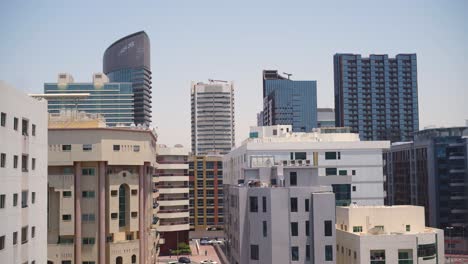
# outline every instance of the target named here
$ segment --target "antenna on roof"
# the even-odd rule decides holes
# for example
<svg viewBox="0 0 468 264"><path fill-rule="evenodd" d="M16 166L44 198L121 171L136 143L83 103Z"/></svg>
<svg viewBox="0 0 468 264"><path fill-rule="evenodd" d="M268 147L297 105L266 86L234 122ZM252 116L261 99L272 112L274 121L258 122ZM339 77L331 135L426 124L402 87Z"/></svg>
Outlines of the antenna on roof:
<svg viewBox="0 0 468 264"><path fill-rule="evenodd" d="M287 75L288 79L289 80L290 80L290 76L294 74L292 74L284 72L283 72L283 74Z"/></svg>

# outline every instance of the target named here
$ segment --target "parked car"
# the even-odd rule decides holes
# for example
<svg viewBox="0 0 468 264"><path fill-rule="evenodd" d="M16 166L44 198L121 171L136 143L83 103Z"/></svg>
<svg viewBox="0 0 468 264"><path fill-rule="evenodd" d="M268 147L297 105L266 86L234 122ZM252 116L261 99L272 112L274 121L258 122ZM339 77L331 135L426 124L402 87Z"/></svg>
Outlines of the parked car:
<svg viewBox="0 0 468 264"><path fill-rule="evenodd" d="M179 263L191 263L191 260L187 257L180 257L178 260Z"/></svg>
<svg viewBox="0 0 468 264"><path fill-rule="evenodd" d="M171 261L166 264L177 264L180 262L176 261Z"/></svg>
<svg viewBox="0 0 468 264"><path fill-rule="evenodd" d="M199 263L201 264L218 264L218 262L211 260L204 260Z"/></svg>
<svg viewBox="0 0 468 264"><path fill-rule="evenodd" d="M217 244L217 240L213 239L212 239L208 241L210 245L212 245Z"/></svg>
<svg viewBox="0 0 468 264"><path fill-rule="evenodd" d="M209 245L210 243L208 239L206 239L202 238L200 241L200 245Z"/></svg>

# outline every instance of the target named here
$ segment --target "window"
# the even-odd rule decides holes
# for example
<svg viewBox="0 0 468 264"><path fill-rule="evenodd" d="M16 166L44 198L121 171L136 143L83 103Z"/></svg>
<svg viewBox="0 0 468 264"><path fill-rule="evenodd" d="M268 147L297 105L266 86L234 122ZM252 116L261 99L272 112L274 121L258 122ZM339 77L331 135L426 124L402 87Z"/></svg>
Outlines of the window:
<svg viewBox="0 0 468 264"><path fill-rule="evenodd" d="M267 221L263 221L263 236L266 237L267 237Z"/></svg>
<svg viewBox="0 0 468 264"><path fill-rule="evenodd" d="M72 196L72 192L70 191L63 191L63 197L66 198L70 198Z"/></svg>
<svg viewBox="0 0 468 264"><path fill-rule="evenodd" d="M136 259L137 259L136 255L132 255L131 258L131 264L136 264L137 263Z"/></svg>
<svg viewBox="0 0 468 264"><path fill-rule="evenodd" d="M333 249L332 245L326 245L325 248L325 261L333 261Z"/></svg>
<svg viewBox="0 0 468 264"><path fill-rule="evenodd" d="M347 174L347 170L339 170L339 175L342 176L346 176Z"/></svg>
<svg viewBox="0 0 468 264"><path fill-rule="evenodd" d="M111 190L111 196L113 196L114 197L118 195L118 191L116 190Z"/></svg>
<svg viewBox="0 0 468 264"><path fill-rule="evenodd" d="M0 195L0 208L5 208L5 203L6 195Z"/></svg>
<svg viewBox="0 0 468 264"><path fill-rule="evenodd" d="M123 260L121 256L120 256L116 258L116 264L123 264Z"/></svg>
<svg viewBox="0 0 468 264"><path fill-rule="evenodd" d="M353 226L353 232L362 232L362 226Z"/></svg>
<svg viewBox="0 0 468 264"><path fill-rule="evenodd" d="M3 250L5 247L5 236L0 236L0 250Z"/></svg>
<svg viewBox="0 0 468 264"><path fill-rule="evenodd" d="M95 243L95 238L93 237L86 237L82 239L83 246L84 245L94 245Z"/></svg>
<svg viewBox="0 0 468 264"><path fill-rule="evenodd" d="M336 152L325 152L325 160L336 160L337 158Z"/></svg>
<svg viewBox="0 0 468 264"><path fill-rule="evenodd" d="M305 221L305 224L306 236L309 236L310 234L310 225L309 221Z"/></svg>
<svg viewBox="0 0 468 264"><path fill-rule="evenodd" d="M94 222L95 220L95 214L91 214L93 213L89 214L82 214L82 221L87 222Z"/></svg>
<svg viewBox="0 0 468 264"><path fill-rule="evenodd" d="M120 151L120 145L113 145L113 150L116 151Z"/></svg>
<svg viewBox="0 0 468 264"><path fill-rule="evenodd" d="M257 197L250 196L249 198L250 212L258 212L258 201Z"/></svg>
<svg viewBox="0 0 468 264"><path fill-rule="evenodd" d="M95 264L95 261L83 261L82 264Z"/></svg>
<svg viewBox="0 0 468 264"><path fill-rule="evenodd" d="M1 121L0 123L2 127L5 127L6 125L6 113L3 113L2 111L1 116Z"/></svg>
<svg viewBox="0 0 468 264"><path fill-rule="evenodd" d="M341 158L341 152L337 152L338 160L342 159Z"/></svg>
<svg viewBox="0 0 468 264"><path fill-rule="evenodd" d="M26 191L22 191L22 208L24 208L28 207L28 190L24 190Z"/></svg>
<svg viewBox="0 0 468 264"><path fill-rule="evenodd" d="M74 243L74 239L73 237L59 236L58 243L59 244L72 244Z"/></svg>
<svg viewBox="0 0 468 264"><path fill-rule="evenodd" d="M356 186L352 186L352 191L355 192L356 190Z"/></svg>
<svg viewBox="0 0 468 264"><path fill-rule="evenodd" d="M266 198L264 195L262 198L262 211L264 212L268 211L267 210L266 206L267 208L267 203Z"/></svg>
<svg viewBox="0 0 468 264"><path fill-rule="evenodd" d="M74 174L74 171L72 167L66 167L64 168L63 169L63 174L67 175Z"/></svg>
<svg viewBox="0 0 468 264"><path fill-rule="evenodd" d="M117 213L111 213L111 219L117 219L118 215Z"/></svg>
<svg viewBox="0 0 468 264"><path fill-rule="evenodd" d="M299 248L300 247L294 246L292 247L291 248L291 260L294 261L299 261Z"/></svg>
<svg viewBox="0 0 468 264"><path fill-rule="evenodd" d="M36 163L36 159L34 158L32 158L32 162L31 167L32 170L35 170Z"/></svg>
<svg viewBox="0 0 468 264"><path fill-rule="evenodd" d="M140 146L138 145L134 145L133 147L133 151L136 152L140 152Z"/></svg>
<svg viewBox="0 0 468 264"><path fill-rule="evenodd" d="M36 197L36 193L34 192L32 192L32 198L31 203L34 204L35 202Z"/></svg>
<svg viewBox="0 0 468 264"><path fill-rule="evenodd" d="M273 129L273 135L277 135L277 129Z"/></svg>
<svg viewBox="0 0 468 264"><path fill-rule="evenodd" d="M376 264L385 263L386 258L385 255L385 250L370 250L370 256L371 264Z"/></svg>
<svg viewBox="0 0 468 264"><path fill-rule="evenodd" d="M29 135L28 131L29 121L25 119L22 119L22 135L27 136Z"/></svg>
<svg viewBox="0 0 468 264"><path fill-rule="evenodd" d="M306 160L306 152L295 152L295 159L298 160Z"/></svg>
<svg viewBox="0 0 468 264"><path fill-rule="evenodd" d="M32 136L36 136L36 125L34 124L32 124Z"/></svg>
<svg viewBox="0 0 468 264"><path fill-rule="evenodd" d="M305 199L305 212L309 212L310 205L309 204L309 199Z"/></svg>
<svg viewBox="0 0 468 264"><path fill-rule="evenodd" d="M71 215L69 214L64 214L66 215L62 215L62 220L65 221L71 221Z"/></svg>
<svg viewBox="0 0 468 264"><path fill-rule="evenodd" d="M413 250L411 249L399 249L398 252L398 263L401 264L412 264L413 262Z"/></svg>
<svg viewBox="0 0 468 264"><path fill-rule="evenodd" d="M296 222L291 222L291 236L298 236L298 223Z"/></svg>
<svg viewBox="0 0 468 264"><path fill-rule="evenodd" d="M136 218L138 214L137 212L131 212L131 216L132 218Z"/></svg>
<svg viewBox="0 0 468 264"><path fill-rule="evenodd" d="M23 228L22 226L21 233L21 243L23 244L27 243L28 239L28 226L24 226Z"/></svg>
<svg viewBox="0 0 468 264"><path fill-rule="evenodd" d="M19 194L15 193L13 195L13 206L15 206L16 207L18 203L18 195Z"/></svg>
<svg viewBox="0 0 468 264"><path fill-rule="evenodd" d="M27 172L28 170L28 155L24 155L23 153L22 158L22 170L23 172Z"/></svg>
<svg viewBox="0 0 468 264"><path fill-rule="evenodd" d="M406 231L409 232L411 231L411 226L410 225L406 225Z"/></svg>
<svg viewBox="0 0 468 264"><path fill-rule="evenodd" d="M297 202L297 198L291 198L290 200L291 212L296 212L298 211Z"/></svg>
<svg viewBox="0 0 468 264"><path fill-rule="evenodd" d="M35 232L36 228L34 225L31 229L31 238L34 238L35 236Z"/></svg>
<svg viewBox="0 0 468 264"><path fill-rule="evenodd" d="M16 245L18 241L17 242L18 236L18 232L14 231L16 232L13 232L13 245Z"/></svg>
<svg viewBox="0 0 468 264"><path fill-rule="evenodd" d="M4 168L6 165L6 155L5 153L1 153L0 156L0 167Z"/></svg>
<svg viewBox="0 0 468 264"><path fill-rule="evenodd" d="M92 144L83 144L82 149L84 151L92 151Z"/></svg>
<svg viewBox="0 0 468 264"><path fill-rule="evenodd" d="M82 193L82 197L85 198L95 198L95 192L93 191L83 191Z"/></svg>
<svg viewBox="0 0 468 264"><path fill-rule="evenodd" d="M437 248L435 243L433 244L422 244L418 245L418 258L422 257L424 261L425 260L429 260L435 258L437 254Z"/></svg>
<svg viewBox="0 0 468 264"><path fill-rule="evenodd" d="M14 130L17 131L18 129L18 121L19 123L18 118L14 117Z"/></svg>
<svg viewBox="0 0 468 264"><path fill-rule="evenodd" d="M69 145L62 145L62 150L63 152L67 152L71 151L71 147L72 149L71 145L67 144Z"/></svg>
<svg viewBox="0 0 468 264"><path fill-rule="evenodd" d="M119 188L119 227L125 227L126 225L126 213L127 209L126 198L127 194L126 186L122 184Z"/></svg>
<svg viewBox="0 0 468 264"><path fill-rule="evenodd" d="M326 176L332 176L337 175L337 168L328 168L324 169L326 170Z"/></svg>
<svg viewBox="0 0 468 264"><path fill-rule="evenodd" d="M259 260L259 246L257 245L250 245L250 259L253 260Z"/></svg>
<svg viewBox="0 0 468 264"><path fill-rule="evenodd" d="M60 263L63 264L72 264L72 261L70 260L64 260Z"/></svg>
<svg viewBox="0 0 468 264"><path fill-rule="evenodd" d="M353 176L356 175L356 170L352 170L352 174Z"/></svg>
<svg viewBox="0 0 468 264"><path fill-rule="evenodd" d="M331 220L327 220L325 221L324 222L324 230L325 236L332 236L332 222Z"/></svg>
<svg viewBox="0 0 468 264"><path fill-rule="evenodd" d="M16 155L14 155L13 160L13 168L15 168L15 170L18 166L18 156Z"/></svg>
<svg viewBox="0 0 468 264"><path fill-rule="evenodd" d="M83 168L82 171L82 175L85 176L94 176L95 174L95 168Z"/></svg>
<svg viewBox="0 0 468 264"><path fill-rule="evenodd" d="M379 230L384 231L384 226L378 225L374 227L375 229Z"/></svg>
<svg viewBox="0 0 468 264"><path fill-rule="evenodd" d="M290 172L290 186L297 186L297 172Z"/></svg>
<svg viewBox="0 0 468 264"><path fill-rule="evenodd" d="M306 261L310 261L310 245L306 245Z"/></svg>

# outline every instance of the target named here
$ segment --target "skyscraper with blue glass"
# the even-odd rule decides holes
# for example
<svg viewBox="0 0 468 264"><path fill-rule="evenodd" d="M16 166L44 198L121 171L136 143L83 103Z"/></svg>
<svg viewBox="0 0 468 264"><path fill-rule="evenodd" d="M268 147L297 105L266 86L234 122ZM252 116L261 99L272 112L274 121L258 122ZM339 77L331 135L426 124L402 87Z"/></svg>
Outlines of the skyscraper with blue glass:
<svg viewBox="0 0 468 264"><path fill-rule="evenodd" d="M257 116L257 121L258 125L266 126L277 125L292 125L293 132L308 132L317 126L317 94L316 81L298 81L292 80L281 75L275 70L263 70L263 110Z"/></svg>
<svg viewBox="0 0 468 264"><path fill-rule="evenodd" d="M57 83L44 83L44 93L48 95L48 113L58 113L64 109L74 109L85 112L95 114L101 114L106 120L106 125L110 126L123 125L130 125L134 124L134 107L132 83L111 83L105 75L101 73L97 73L93 75L93 82L87 83L75 83L72 76L68 74L63 73L59 74ZM78 100L71 98L76 94L89 94L89 96Z"/></svg>
<svg viewBox="0 0 468 264"><path fill-rule="evenodd" d="M416 54L398 54L395 58L391 58L387 55L371 55L367 58L363 58L358 54L335 54L334 59L334 84L335 104L336 126L345 126L350 127L352 132L359 133L362 140L378 140L407 141L412 139L412 134L419 130L417 68Z"/></svg>
<svg viewBox="0 0 468 264"><path fill-rule="evenodd" d="M106 49L103 59L103 71L109 78L111 82L132 82L134 98L134 120L136 124L144 124L149 125L151 122L151 97L152 89L150 59L150 41L148 36L144 31L140 31L122 38L115 42Z"/></svg>

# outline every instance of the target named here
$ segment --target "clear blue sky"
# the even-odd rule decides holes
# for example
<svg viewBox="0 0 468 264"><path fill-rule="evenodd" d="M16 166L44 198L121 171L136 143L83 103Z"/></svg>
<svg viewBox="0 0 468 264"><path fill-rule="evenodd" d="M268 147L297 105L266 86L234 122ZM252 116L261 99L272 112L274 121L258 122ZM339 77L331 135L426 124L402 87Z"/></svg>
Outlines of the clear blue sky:
<svg viewBox="0 0 468 264"><path fill-rule="evenodd" d="M340 52L361 53L366 56L371 53L386 53L392 56L398 53L417 53L420 109L420 127L431 125L443 126L463 125L468 116L468 1L257 1L204 1L160 0L148 1L0 1L0 79L28 92L42 92L44 82L55 82L59 72L70 72L77 81L91 81L92 73L102 71L102 53L112 42L128 34L144 29L151 38L153 83L153 122L158 128L160 142L170 144L180 143L190 146L190 80L206 80L210 78L236 81L236 116L237 144L247 136L249 126L256 124L256 113L261 109L261 73L263 69L276 69L294 74L292 78L318 80L318 107L333 107L333 54Z"/></svg>

